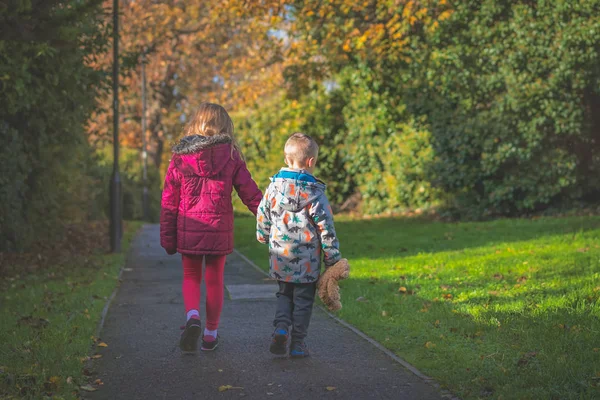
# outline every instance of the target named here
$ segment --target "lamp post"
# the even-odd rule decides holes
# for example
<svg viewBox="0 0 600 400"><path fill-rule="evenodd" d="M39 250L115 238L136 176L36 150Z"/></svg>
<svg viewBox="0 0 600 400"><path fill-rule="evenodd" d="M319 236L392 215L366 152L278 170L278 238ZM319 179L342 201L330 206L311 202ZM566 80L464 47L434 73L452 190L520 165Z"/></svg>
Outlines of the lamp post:
<svg viewBox="0 0 600 400"><path fill-rule="evenodd" d="M118 0L113 0L113 99L113 171L111 179L110 190L110 240L111 252L116 253L121 252L122 224L122 203L121 180L119 172L119 100L118 96L119 82L119 51L118 47L119 35L118 27L119 19Z"/></svg>
<svg viewBox="0 0 600 400"><path fill-rule="evenodd" d="M141 56L141 78L142 110L141 120L142 138L142 157L143 179L143 196L142 200L143 212L143 218L146 222L149 219L147 173L147 151L146 134L147 132L146 117L146 49L145 48Z"/></svg>

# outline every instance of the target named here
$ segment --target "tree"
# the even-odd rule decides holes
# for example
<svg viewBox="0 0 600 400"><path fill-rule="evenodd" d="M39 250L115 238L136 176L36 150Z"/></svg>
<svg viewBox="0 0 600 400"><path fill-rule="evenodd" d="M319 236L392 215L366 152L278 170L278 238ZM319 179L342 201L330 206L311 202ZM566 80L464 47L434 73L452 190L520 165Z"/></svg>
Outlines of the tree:
<svg viewBox="0 0 600 400"><path fill-rule="evenodd" d="M0 157L3 161L0 165L0 250L26 249L35 237L48 237L50 232L60 231L65 222L86 217L92 184L87 174L89 150L85 140L84 125L96 106L95 97L107 87L103 73L89 66L96 54L102 54L106 47L106 29L100 1L11 1L10 5L0 6L0 93L2 100L0 111Z"/></svg>
<svg viewBox="0 0 600 400"><path fill-rule="evenodd" d="M174 0L159 3L149 0L125 3L122 18L124 27L122 37L124 76L121 98L123 116L122 133L124 145L136 147L140 145L140 121L141 113L139 59L142 52L146 52L149 93L148 121L149 153L156 167L161 165L165 144L180 134L182 122L201 101L219 102L229 109L240 108L257 100L280 85L278 69L280 40L269 34L271 18L262 7L244 7L241 1L214 2L203 0L186 1ZM91 139L95 142L108 140L111 114L107 112L111 100L107 97L104 101L105 107L92 118L90 129ZM106 55L98 63L106 67L112 62L110 55Z"/></svg>

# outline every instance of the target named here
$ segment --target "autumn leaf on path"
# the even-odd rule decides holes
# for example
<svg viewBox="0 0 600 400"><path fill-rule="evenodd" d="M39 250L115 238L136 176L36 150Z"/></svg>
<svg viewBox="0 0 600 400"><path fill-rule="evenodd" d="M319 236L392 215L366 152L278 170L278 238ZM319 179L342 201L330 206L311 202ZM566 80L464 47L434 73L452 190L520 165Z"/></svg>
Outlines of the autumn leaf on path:
<svg viewBox="0 0 600 400"><path fill-rule="evenodd" d="M108 345L104 342L100 342L98 345L98 347L108 347Z"/></svg>
<svg viewBox="0 0 600 400"><path fill-rule="evenodd" d="M82 385L84 386L80 386L80 390L81 389L88 392L93 392L98 390L99 389L92 387L94 386L88 385Z"/></svg>
<svg viewBox="0 0 600 400"><path fill-rule="evenodd" d="M220 385L218 389L219 392L224 392L230 390L242 390L245 388L241 387L235 387L231 385Z"/></svg>
<svg viewBox="0 0 600 400"><path fill-rule="evenodd" d="M331 386L327 386L325 389L328 391L334 391L338 388L337 387Z"/></svg>

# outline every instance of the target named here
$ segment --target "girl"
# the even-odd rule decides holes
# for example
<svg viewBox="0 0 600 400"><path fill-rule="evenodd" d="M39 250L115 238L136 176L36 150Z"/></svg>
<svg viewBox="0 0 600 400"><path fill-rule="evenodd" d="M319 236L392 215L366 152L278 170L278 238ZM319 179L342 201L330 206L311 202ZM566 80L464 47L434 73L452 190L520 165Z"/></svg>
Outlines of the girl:
<svg viewBox="0 0 600 400"><path fill-rule="evenodd" d="M262 194L248 171L239 147L235 139L233 122L224 108L216 104L202 103L185 128L183 138L173 148L173 156L167 171L162 198L160 226L161 245L169 255L181 252L183 267L183 294L187 323L180 339L180 349L185 352L195 352L201 329L199 310L203 260L205 264L206 306L206 322L201 349L207 351L217 348L219 338L217 331L223 303L224 287L223 278L226 255L233 252L233 223L232 188L236 189L239 196L250 211L256 215L257 208L262 198Z"/></svg>

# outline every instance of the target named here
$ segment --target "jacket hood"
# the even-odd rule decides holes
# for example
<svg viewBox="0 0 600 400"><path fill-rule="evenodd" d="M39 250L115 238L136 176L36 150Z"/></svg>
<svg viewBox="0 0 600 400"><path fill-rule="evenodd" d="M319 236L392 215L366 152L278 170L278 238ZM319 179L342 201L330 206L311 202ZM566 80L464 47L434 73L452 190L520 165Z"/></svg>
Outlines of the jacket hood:
<svg viewBox="0 0 600 400"><path fill-rule="evenodd" d="M285 211L297 212L303 209L325 193L326 186L324 183L316 179L306 171L297 171L282 167L281 172L270 179L276 192L275 197L277 202Z"/></svg>
<svg viewBox="0 0 600 400"><path fill-rule="evenodd" d="M173 153L179 157L175 157L175 165L180 172L185 175L195 175L207 177L217 175L225 166L231 158L231 151L232 141L231 137L224 135L217 135L209 137L198 135L193 135L182 138L181 141L172 148Z"/></svg>

